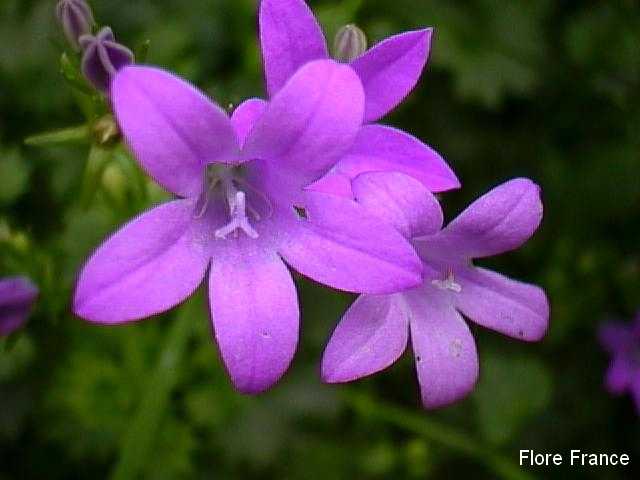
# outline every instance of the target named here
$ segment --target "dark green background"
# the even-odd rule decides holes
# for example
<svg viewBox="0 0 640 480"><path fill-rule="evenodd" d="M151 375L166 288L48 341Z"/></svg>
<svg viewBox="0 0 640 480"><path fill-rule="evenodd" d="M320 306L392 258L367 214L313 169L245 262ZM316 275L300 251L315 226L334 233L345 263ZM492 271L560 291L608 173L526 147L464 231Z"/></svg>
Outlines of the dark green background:
<svg viewBox="0 0 640 480"><path fill-rule="evenodd" d="M628 452L634 465L640 463L640 423L629 397L611 398L602 388L607 361L595 338L598 325L610 316L631 319L640 304L640 101L640 8L637 1L469 0L311 1L330 37L343 24L356 21L374 41L404 30L434 25L436 32L429 65L413 95L385 121L420 137L441 152L462 179L463 189L442 196L446 215L450 219L472 199L513 176L530 176L544 188L545 216L541 230L523 249L482 263L514 277L542 285L551 297L551 331L541 344L523 344L477 328L482 375L475 393L455 406L435 412L421 410L411 356L381 374L349 386L325 386L318 379L321 349L350 298L299 280L303 316L301 342L292 369L272 392L252 399L233 392L211 340L205 306L200 296L175 312L133 326L104 328L87 325L68 313L73 279L84 258L109 231L163 196L147 184L142 194L128 158L115 155L97 185L89 183L90 201L80 201L89 144L36 148L22 145L26 135L83 123L73 92L58 71L63 38L53 16L54 1L1 0L0 9L0 275L28 273L42 286L41 300L26 330L0 346L0 479L106 478L118 462L139 461L140 478L409 479L440 478L518 478L515 472L498 468L502 459L517 464L519 448L567 454L571 447L593 452ZM224 106L264 92L257 42L255 2L249 0L93 1L97 22L112 26L119 40L133 48L150 38L148 61L187 76ZM526 470L539 478L633 478L633 468L559 468ZM178 322L191 326L183 356L173 357Z"/></svg>

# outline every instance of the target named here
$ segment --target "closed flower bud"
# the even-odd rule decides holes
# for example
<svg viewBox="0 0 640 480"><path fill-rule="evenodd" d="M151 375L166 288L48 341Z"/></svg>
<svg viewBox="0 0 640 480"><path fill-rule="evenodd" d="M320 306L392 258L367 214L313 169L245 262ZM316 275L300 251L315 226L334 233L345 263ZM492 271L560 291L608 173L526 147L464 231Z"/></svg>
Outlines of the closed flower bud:
<svg viewBox="0 0 640 480"><path fill-rule="evenodd" d="M335 36L334 45L334 56L336 60L343 62L350 62L364 53L367 49L367 39L365 34L360 28L353 24L349 24L341 28Z"/></svg>
<svg viewBox="0 0 640 480"><path fill-rule="evenodd" d="M96 36L90 35L83 35L79 40L81 46L84 51L82 61L82 72L89 82L97 89L108 94L111 79L120 68L133 62L134 56L132 52L126 47L116 42L112 31L108 26L100 30Z"/></svg>
<svg viewBox="0 0 640 480"><path fill-rule="evenodd" d="M56 10L56 14L59 21L70 44L76 49L80 50L79 38L84 35L91 34L94 23L93 15L91 9L84 0L60 0L57 5Z"/></svg>

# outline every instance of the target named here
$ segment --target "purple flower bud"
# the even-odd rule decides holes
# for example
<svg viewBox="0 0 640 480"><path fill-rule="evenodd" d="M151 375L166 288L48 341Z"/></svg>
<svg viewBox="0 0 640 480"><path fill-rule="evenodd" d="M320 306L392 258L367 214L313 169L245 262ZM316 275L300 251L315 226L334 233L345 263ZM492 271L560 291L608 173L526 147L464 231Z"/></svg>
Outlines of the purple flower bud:
<svg viewBox="0 0 640 480"><path fill-rule="evenodd" d="M111 79L120 68L133 62L134 54L126 47L116 42L112 31L110 27L105 27L100 30L96 36L90 35L84 35L80 37L79 42L83 50L82 66L81 66L83 74L95 88L103 92L108 93Z"/></svg>
<svg viewBox="0 0 640 480"><path fill-rule="evenodd" d="M336 60L343 62L350 62L358 57L367 50L367 39L365 34L360 28L353 24L349 24L341 28L335 36L334 45L334 56Z"/></svg>
<svg viewBox="0 0 640 480"><path fill-rule="evenodd" d="M30 280L24 277L13 277L0 280L0 337L9 335L23 326L27 319L33 304L38 294L38 289Z"/></svg>
<svg viewBox="0 0 640 480"><path fill-rule="evenodd" d="M91 9L84 0L60 0L56 7L56 14L59 21L70 44L76 49L80 49L79 39L82 35L91 34L94 23L93 15Z"/></svg>

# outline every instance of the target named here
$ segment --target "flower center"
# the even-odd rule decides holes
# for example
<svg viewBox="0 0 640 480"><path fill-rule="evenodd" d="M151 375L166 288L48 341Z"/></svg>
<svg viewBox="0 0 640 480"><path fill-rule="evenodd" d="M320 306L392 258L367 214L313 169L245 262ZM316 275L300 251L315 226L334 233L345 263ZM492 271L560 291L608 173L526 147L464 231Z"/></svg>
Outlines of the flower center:
<svg viewBox="0 0 640 480"><path fill-rule="evenodd" d="M445 278L441 280L439 279L432 280L432 285L443 290L447 290L452 291L456 293L460 293L462 291L462 287L459 283L455 282L455 278L454 274L453 269L450 268L447 272L447 274Z"/></svg>
<svg viewBox="0 0 640 480"><path fill-rule="evenodd" d="M229 221L214 231L215 238L225 240L230 234L237 238L240 232L255 240L259 235L252 223L271 216L273 208L267 196L248 183L243 174L242 166L210 165L206 168L205 179L205 188L198 202L196 218L202 217L207 211L212 198L223 203Z"/></svg>

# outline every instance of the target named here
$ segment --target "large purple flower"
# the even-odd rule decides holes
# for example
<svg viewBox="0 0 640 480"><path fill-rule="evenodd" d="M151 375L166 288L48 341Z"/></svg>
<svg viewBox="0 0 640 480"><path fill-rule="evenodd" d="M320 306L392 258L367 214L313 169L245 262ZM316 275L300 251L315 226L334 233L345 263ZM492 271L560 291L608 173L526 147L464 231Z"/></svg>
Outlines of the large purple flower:
<svg viewBox="0 0 640 480"><path fill-rule="evenodd" d="M512 280L496 273L472 265L472 260L515 249L527 240L538 227L543 214L538 186L526 179L516 179L499 186L476 201L446 227L442 228L443 216L437 200L419 182L405 175L393 173L370 173L357 176L353 188L358 201L378 216L395 225L414 245L424 262L424 280L421 286L405 292L388 295L362 295L351 306L333 333L323 357L322 376L326 382L348 382L379 371L395 362L405 350L410 336L416 362L423 403L429 409L448 404L468 394L474 386L478 375L478 360L474 339L462 315L476 323L520 340L537 341L543 336L548 326L549 308L545 294L540 288Z"/></svg>
<svg viewBox="0 0 640 480"><path fill-rule="evenodd" d="M0 336L6 336L21 328L27 320L38 294L38 289L27 277L11 277L0 280Z"/></svg>
<svg viewBox="0 0 640 480"><path fill-rule="evenodd" d="M405 173L419 180L433 193L459 188L460 184L456 176L438 153L411 135L396 129L381 125L372 124L364 126L358 133L354 145L326 176L311 188L318 191L351 197L351 180L361 173L372 171L396 171ZM296 70L309 61L329 58L327 43L320 27L309 8L303 0L262 0L259 13L260 37L268 95L273 96L281 89ZM349 63L362 82L365 95L364 123L376 122L401 102L415 86L426 63L430 49L432 28L400 34L386 39Z"/></svg>
<svg viewBox="0 0 640 480"><path fill-rule="evenodd" d="M640 314L638 314L634 322L627 324L616 322L610 322L604 325L599 332L600 342L611 356L611 363L606 375L605 386L612 395L620 395L628 391L632 396L639 414L640 414Z"/></svg>
<svg viewBox="0 0 640 480"><path fill-rule="evenodd" d="M75 313L96 323L113 324L139 319L173 308L197 288L209 268L209 297L215 337L236 388L252 394L269 388L286 370L296 349L299 315L295 285L283 260L300 272L324 284L347 291L381 293L397 291L420 283L421 263L410 245L392 226L385 226L355 201L305 190L305 186L322 176L351 145L362 123L364 96L360 80L351 68L326 59L305 64L268 103L253 98L240 105L229 119L226 113L189 84L163 71L151 67L127 66L117 74L111 86L114 110L122 132L138 161L158 183L180 198L141 215L112 236L95 252L80 275L74 302Z"/></svg>

